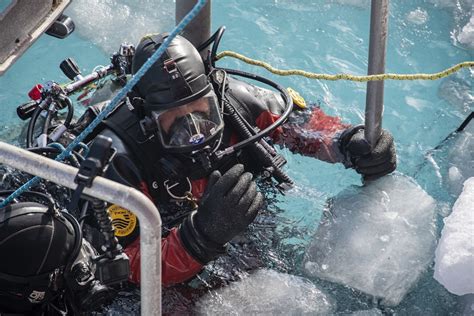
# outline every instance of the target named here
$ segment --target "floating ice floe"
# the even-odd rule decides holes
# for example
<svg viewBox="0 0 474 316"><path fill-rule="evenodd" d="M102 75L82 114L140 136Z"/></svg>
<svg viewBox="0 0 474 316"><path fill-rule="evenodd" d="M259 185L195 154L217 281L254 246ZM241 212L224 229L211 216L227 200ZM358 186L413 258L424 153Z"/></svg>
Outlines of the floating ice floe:
<svg viewBox="0 0 474 316"><path fill-rule="evenodd" d="M303 278L278 272L271 270L262 269L255 272L242 280L232 283L226 287L213 291L205 296L196 304L197 312L201 315L327 315L332 313L334 309L330 298L309 281Z"/></svg>
<svg viewBox="0 0 474 316"><path fill-rule="evenodd" d="M462 316L470 316L474 315L474 294L469 294L461 297L459 301L460 301L460 308L459 312L460 312Z"/></svg>
<svg viewBox="0 0 474 316"><path fill-rule="evenodd" d="M443 220L445 224L442 231L442 235L436 250L434 278L444 286L449 292L459 295L474 293L474 176L464 182L464 190L455 203L451 214Z"/></svg>
<svg viewBox="0 0 474 316"><path fill-rule="evenodd" d="M443 79L439 87L438 96L443 99L447 102L457 110L467 113L474 107L474 89L472 81L470 78L464 78L459 75L454 75L447 78Z"/></svg>
<svg viewBox="0 0 474 316"><path fill-rule="evenodd" d="M460 194L462 190L464 181L469 178L474 176L474 121L471 121L464 131L458 135L458 138L450 150L448 160L448 166L449 166L447 179L446 179L449 191L456 196Z"/></svg>
<svg viewBox="0 0 474 316"><path fill-rule="evenodd" d="M363 187L352 187L342 192L330 202L329 207L305 256L304 269L310 275L345 285L382 299L382 303L388 305L397 305L414 284L432 260L436 242L435 233L435 200L430 196L410 178L398 174L384 177Z"/></svg>

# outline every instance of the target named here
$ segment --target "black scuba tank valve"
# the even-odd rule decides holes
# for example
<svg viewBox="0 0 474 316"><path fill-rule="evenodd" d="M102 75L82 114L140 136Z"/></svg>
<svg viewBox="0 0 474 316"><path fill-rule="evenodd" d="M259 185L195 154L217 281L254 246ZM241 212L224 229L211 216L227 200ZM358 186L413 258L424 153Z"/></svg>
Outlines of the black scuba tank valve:
<svg viewBox="0 0 474 316"><path fill-rule="evenodd" d="M16 110L17 112L18 117L22 120L26 120L30 118L32 116L38 105L36 101L32 100L29 101L18 106Z"/></svg>
<svg viewBox="0 0 474 316"><path fill-rule="evenodd" d="M81 72L78 65L77 64L74 59L69 57L64 60L60 63L60 68L63 72L70 80L74 80L74 81L82 79Z"/></svg>

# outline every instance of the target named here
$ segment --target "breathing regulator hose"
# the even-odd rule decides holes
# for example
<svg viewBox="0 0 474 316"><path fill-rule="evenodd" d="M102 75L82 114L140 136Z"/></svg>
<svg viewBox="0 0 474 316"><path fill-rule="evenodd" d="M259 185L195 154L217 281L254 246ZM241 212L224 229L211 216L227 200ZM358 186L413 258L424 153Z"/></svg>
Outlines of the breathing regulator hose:
<svg viewBox="0 0 474 316"><path fill-rule="evenodd" d="M274 82L270 80L257 75L237 70L221 68L218 68L228 73L239 76L258 81L269 85L279 91L285 103L285 110L283 114L272 124L254 135L242 141L223 150L218 151L216 154L219 157L232 153L252 143L254 143L267 136L278 127L285 122L291 113L293 108L293 104L292 99L288 93L288 91L281 86Z"/></svg>
<svg viewBox="0 0 474 316"><path fill-rule="evenodd" d="M269 80L256 75L234 70L217 68L213 70L216 77L216 81L221 81L221 88L217 90L221 93L222 109L230 123L243 140L236 144L216 152L215 156L218 160L224 156L232 153L246 146L248 146L265 169L264 173L264 177L268 177L272 176L278 182L281 189L286 190L294 184L290 178L281 168L286 162L284 158L280 155L265 141L264 137L268 135L284 122L290 114L293 107L292 99L284 88ZM271 86L280 92L286 106L285 110L281 117L275 122L262 131L258 131L254 129L228 100L225 93L227 73L252 79L266 84Z"/></svg>

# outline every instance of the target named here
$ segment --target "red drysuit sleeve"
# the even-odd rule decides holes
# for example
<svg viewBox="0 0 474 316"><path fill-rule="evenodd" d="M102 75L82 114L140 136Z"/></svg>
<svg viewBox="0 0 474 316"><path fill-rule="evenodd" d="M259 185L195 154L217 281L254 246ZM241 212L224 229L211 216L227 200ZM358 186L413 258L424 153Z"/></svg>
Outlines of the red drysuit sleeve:
<svg viewBox="0 0 474 316"><path fill-rule="evenodd" d="M166 286L186 281L194 276L204 267L192 257L184 248L180 239L177 228L173 228L167 237L163 238L161 247L162 251L162 284ZM137 238L133 243L126 247L124 251L128 256L130 260L130 273L129 280L134 283L139 284L140 280L140 238Z"/></svg>
<svg viewBox="0 0 474 316"><path fill-rule="evenodd" d="M287 148L292 152L312 157L329 162L341 162L343 157L338 148L338 138L341 133L351 125L340 122L340 118L327 115L318 107L314 107L310 110L293 112L287 122L282 125L272 133L272 137L275 143ZM256 121L257 126L261 129L265 128L278 119L279 115L274 114L268 111L264 111L259 116Z"/></svg>

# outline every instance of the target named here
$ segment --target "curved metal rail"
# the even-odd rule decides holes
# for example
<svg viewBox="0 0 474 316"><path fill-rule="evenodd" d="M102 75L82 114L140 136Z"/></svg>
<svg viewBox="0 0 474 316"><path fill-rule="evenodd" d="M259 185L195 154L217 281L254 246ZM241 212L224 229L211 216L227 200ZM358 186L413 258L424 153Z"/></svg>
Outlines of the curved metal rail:
<svg viewBox="0 0 474 316"><path fill-rule="evenodd" d="M161 315L161 219L157 208L146 196L137 190L101 177L96 177L90 188L85 188L84 193L99 199L116 204L131 210L136 214L140 221L141 272L141 315ZM77 185L74 181L78 169L0 141L0 162L9 166L69 188L75 189Z"/></svg>

